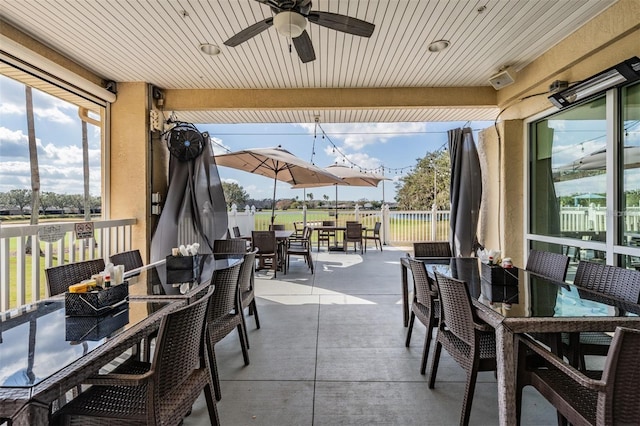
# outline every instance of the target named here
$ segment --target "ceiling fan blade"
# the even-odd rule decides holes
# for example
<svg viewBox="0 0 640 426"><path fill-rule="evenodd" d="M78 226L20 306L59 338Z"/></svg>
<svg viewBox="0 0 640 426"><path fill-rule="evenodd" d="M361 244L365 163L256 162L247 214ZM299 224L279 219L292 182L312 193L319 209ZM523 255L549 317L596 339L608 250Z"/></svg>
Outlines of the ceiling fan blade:
<svg viewBox="0 0 640 426"><path fill-rule="evenodd" d="M365 21L344 15L336 14L328 12L316 11L311 11L307 17L309 21L322 26L339 31L363 37L371 37L375 27L375 25Z"/></svg>
<svg viewBox="0 0 640 426"><path fill-rule="evenodd" d="M299 37L293 38L293 42L298 55L303 63L314 61L316 59L314 50L312 42L306 30L305 29Z"/></svg>
<svg viewBox="0 0 640 426"><path fill-rule="evenodd" d="M225 46L234 47L246 41L264 31L269 28L273 25L273 18L271 17L256 23L246 28L233 36L224 42Z"/></svg>

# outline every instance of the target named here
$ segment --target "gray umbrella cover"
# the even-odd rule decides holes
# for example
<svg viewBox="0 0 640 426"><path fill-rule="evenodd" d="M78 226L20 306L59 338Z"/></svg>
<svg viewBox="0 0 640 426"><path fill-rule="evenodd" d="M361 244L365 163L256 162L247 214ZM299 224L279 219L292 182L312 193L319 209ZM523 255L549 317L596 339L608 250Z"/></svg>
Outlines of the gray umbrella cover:
<svg viewBox="0 0 640 426"><path fill-rule="evenodd" d="M203 151L195 160L183 162L170 155L169 176L169 186L164 206L155 232L151 242L151 262L163 259L170 254L172 248L197 242L200 246L200 253L211 253L213 241L223 237L228 227L228 220L224 195L215 160L211 150L209 138L207 136Z"/></svg>
<svg viewBox="0 0 640 426"><path fill-rule="evenodd" d="M461 129L459 128L448 131L451 166L451 178L450 195L451 199L450 240L453 255L457 257L467 257L473 254L477 239L476 235L479 218L479 212L482 193L481 170L477 149L473 139L472 130L468 128Z"/></svg>

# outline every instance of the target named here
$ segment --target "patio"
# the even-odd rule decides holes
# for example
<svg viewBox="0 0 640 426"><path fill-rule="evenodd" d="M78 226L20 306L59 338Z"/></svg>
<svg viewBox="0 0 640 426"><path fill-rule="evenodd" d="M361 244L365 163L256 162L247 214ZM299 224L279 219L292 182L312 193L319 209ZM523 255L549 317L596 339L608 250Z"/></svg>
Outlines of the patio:
<svg viewBox="0 0 640 426"><path fill-rule="evenodd" d="M435 390L427 389L427 377L418 373L425 329L417 320L410 349L404 346L406 329L402 325L402 308L399 285L400 275L399 260L409 249L386 246L383 252L370 250L363 256L353 253L313 252L317 272L312 276L301 261L292 260L290 272L273 280L271 272L259 271L256 280L258 307L262 328L257 331L253 318L248 317L251 365L244 367L236 332L232 333L215 347L222 385L222 399L218 404L221 422L230 425L321 425L350 424L433 425L458 424L465 381L464 372L444 351ZM496 380L493 373L479 373L470 424L498 424ZM552 424L556 422L555 410L535 392L525 392L523 424ZM202 395L184 425L207 425L208 419Z"/></svg>

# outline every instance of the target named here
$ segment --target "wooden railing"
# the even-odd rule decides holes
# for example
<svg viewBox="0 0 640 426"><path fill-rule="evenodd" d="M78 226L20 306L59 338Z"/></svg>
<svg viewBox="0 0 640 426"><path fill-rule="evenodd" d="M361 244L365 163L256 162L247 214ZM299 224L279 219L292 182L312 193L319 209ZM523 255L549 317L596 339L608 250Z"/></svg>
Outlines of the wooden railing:
<svg viewBox="0 0 640 426"><path fill-rule="evenodd" d="M102 258L107 259L110 254L131 249L132 226L136 224L136 219L122 219L118 220L92 221L94 231L88 239L76 239L76 222L49 222L37 225L0 225L0 311L5 311L12 307L39 300L48 296L44 274L44 269L55 266L91 259ZM27 251L28 243L32 249Z"/></svg>

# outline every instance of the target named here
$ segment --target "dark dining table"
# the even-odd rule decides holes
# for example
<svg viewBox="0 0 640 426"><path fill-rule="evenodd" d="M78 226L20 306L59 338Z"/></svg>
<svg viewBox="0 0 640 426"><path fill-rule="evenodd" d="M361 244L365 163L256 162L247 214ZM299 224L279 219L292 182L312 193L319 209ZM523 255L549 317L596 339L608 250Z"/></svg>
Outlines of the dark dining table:
<svg viewBox="0 0 640 426"><path fill-rule="evenodd" d="M316 225L318 226L313 226L313 230L317 232L318 238L321 232L342 232L342 233L346 232L346 226L320 225ZM346 247L343 243L342 247L338 245L337 236L334 239L334 245L329 247L329 251L346 251ZM363 234L367 229L367 228L363 226L362 230Z"/></svg>
<svg viewBox="0 0 640 426"><path fill-rule="evenodd" d="M168 279L166 259L125 272L124 276L130 296L122 302L113 305L113 309L101 316L71 316L66 311L64 294L0 313L0 419L7 418L15 425L47 424L52 403L127 350L136 347L142 341L155 334L164 315L187 304L210 285L214 271L231 267L243 261L242 254L218 260L208 253L196 257L193 270L186 274L183 283Z"/></svg>
<svg viewBox="0 0 640 426"><path fill-rule="evenodd" d="M496 341L499 418L501 425L516 424L515 394L517 357L516 350L516 335L527 333L550 333L598 331L612 332L619 326L640 329L640 306L635 304L577 287L570 283L555 281L519 268L493 270L499 279L492 279L492 273L475 258L422 259L430 275L434 277L434 270L446 275L466 282L478 317L495 329Z"/></svg>
<svg viewBox="0 0 640 426"><path fill-rule="evenodd" d="M139 342L157 331L162 317L168 313L184 305L185 301L162 301L132 300L101 317L66 317L64 297L58 297L23 306L0 314L0 419L10 419L13 425L47 424L52 402L57 400L69 390L79 385L105 365Z"/></svg>

